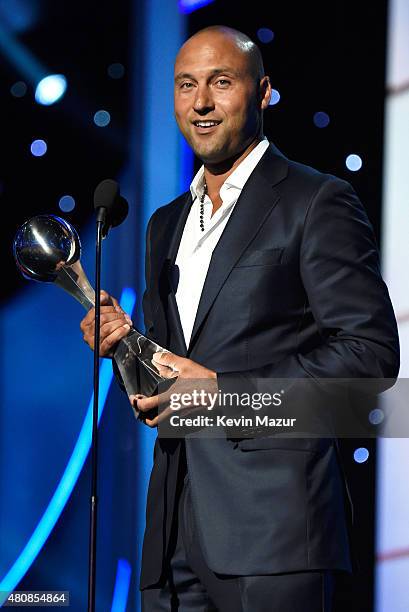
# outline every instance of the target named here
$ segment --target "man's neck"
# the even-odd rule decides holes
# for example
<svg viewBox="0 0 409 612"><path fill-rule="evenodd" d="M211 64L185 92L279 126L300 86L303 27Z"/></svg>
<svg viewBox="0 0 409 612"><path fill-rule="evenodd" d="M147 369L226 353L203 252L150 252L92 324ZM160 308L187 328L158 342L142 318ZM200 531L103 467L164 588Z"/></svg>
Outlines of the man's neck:
<svg viewBox="0 0 409 612"><path fill-rule="evenodd" d="M234 171L239 165L263 139L263 136L257 136L245 150L236 157L230 159L225 162L213 166L210 164L205 164L204 171L204 176L207 188L207 193L213 204L212 216L220 207L222 203L220 196L220 189L226 180Z"/></svg>
<svg viewBox="0 0 409 612"><path fill-rule="evenodd" d="M246 149L237 156L229 159L220 164L213 165L209 164L205 164L204 169L204 175L207 187L207 191L210 198L213 202L213 196L219 196L220 189L223 184L239 165L263 139L263 136L258 136L250 143Z"/></svg>

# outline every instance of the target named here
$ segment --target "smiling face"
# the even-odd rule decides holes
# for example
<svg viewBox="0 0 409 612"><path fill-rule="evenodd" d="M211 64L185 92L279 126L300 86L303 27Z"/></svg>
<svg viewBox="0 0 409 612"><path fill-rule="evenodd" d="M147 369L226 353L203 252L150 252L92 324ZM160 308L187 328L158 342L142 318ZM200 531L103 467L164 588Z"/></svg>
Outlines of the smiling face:
<svg viewBox="0 0 409 612"><path fill-rule="evenodd" d="M268 78L258 74L249 51L242 48L231 34L221 31L206 30L197 34L185 43L178 54L175 65L175 74L174 97L176 119L180 129L196 155L206 164L219 164L238 156L262 134L262 110L268 106L271 90Z"/></svg>

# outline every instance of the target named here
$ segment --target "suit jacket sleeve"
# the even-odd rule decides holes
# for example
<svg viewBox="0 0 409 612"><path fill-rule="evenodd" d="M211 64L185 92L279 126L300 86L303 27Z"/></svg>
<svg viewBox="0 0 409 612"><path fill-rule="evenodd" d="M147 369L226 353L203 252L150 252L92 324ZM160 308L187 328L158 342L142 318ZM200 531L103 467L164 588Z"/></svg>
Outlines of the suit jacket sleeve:
<svg viewBox="0 0 409 612"><path fill-rule="evenodd" d="M330 177L321 184L309 205L305 218L300 247L300 273L310 308L320 332L321 342L310 351L304 353L296 351L277 363L268 363L264 366L243 372L218 372L219 389L232 392L232 382L241 379L270 378L396 378L399 370L399 345L396 321L386 285L381 277L378 252L372 228L365 211L352 187L345 181ZM391 385L385 381L385 388Z"/></svg>

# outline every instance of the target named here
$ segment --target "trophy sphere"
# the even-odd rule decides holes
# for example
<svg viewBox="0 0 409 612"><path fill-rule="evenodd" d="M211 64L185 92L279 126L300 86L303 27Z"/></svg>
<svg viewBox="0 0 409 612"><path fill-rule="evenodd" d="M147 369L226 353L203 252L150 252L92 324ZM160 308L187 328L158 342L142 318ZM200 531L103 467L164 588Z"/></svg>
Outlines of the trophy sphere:
<svg viewBox="0 0 409 612"><path fill-rule="evenodd" d="M63 266L72 264L79 260L81 252L81 244L75 228L65 220L55 215L38 215L25 222L17 231L13 244L13 251L17 266L26 278L46 282L53 282Z"/></svg>

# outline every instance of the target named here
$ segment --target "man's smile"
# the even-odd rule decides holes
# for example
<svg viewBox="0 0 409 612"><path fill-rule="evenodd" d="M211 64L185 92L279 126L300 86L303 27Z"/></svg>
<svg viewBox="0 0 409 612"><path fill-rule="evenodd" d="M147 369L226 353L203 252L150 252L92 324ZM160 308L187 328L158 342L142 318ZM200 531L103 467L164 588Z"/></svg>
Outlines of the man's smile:
<svg viewBox="0 0 409 612"><path fill-rule="evenodd" d="M221 122L222 121L216 120L196 120L191 123L196 127L195 132L201 134L205 134L214 131Z"/></svg>

